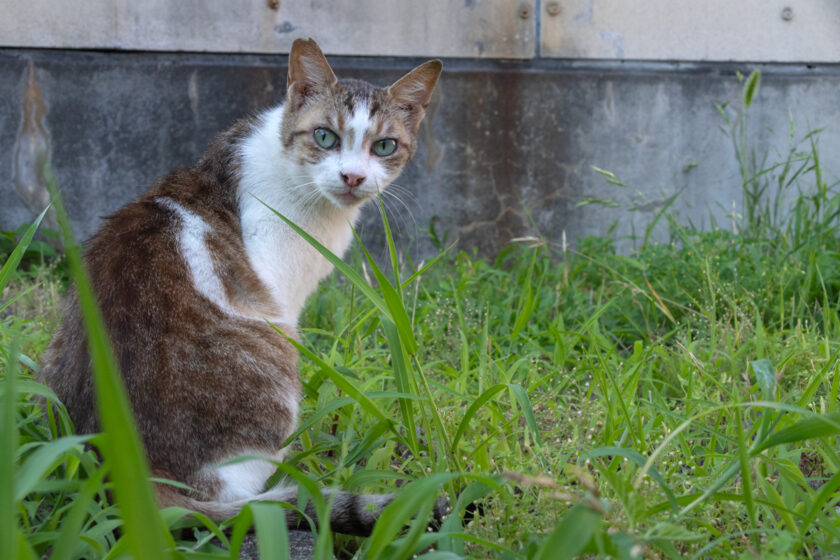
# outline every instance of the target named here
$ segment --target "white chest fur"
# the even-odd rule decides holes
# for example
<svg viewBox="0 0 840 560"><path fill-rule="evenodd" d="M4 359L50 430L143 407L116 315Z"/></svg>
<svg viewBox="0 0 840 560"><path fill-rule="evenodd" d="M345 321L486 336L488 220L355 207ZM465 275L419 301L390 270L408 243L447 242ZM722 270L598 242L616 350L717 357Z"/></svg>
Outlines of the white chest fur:
<svg viewBox="0 0 840 560"><path fill-rule="evenodd" d="M243 143L241 173L239 189L239 207L244 243L250 264L270 292L282 313L281 321L295 326L306 299L332 269L332 265L269 209L266 204L285 216L306 231L334 253L340 256L345 252L353 236L351 227L358 215L358 207L340 209L317 194L312 175L304 166L296 164L284 153L280 139L280 128L282 120L282 106L267 112L255 131Z"/></svg>

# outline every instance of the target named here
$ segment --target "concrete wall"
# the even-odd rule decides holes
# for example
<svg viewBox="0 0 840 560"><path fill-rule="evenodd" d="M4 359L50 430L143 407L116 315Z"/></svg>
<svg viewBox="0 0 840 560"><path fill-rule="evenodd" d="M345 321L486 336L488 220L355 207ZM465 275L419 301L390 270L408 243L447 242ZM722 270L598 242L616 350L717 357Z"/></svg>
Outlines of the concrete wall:
<svg viewBox="0 0 840 560"><path fill-rule="evenodd" d="M739 61L788 62L837 62L840 58L840 2L834 0L660 0L546 0L540 27L541 33L540 56L547 57L635 60Z"/></svg>
<svg viewBox="0 0 840 560"><path fill-rule="evenodd" d="M605 232L617 221L616 236L640 232L673 193L682 191L674 207L685 219L708 225L710 214L723 223L730 211L741 212L740 174L715 103L726 103L730 117L740 108L740 85L735 76L759 67L764 76L750 120L757 153L787 151L791 116L799 139L811 128L821 127L822 160L831 183L840 171L840 65L840 36L839 3L834 0L791 1L783 5L754 0L731 3L708 0L701 12L694 2L649 0L646 13L626 8L630 3L605 0L551 2L465 1L324 3L272 2L199 2L136 2L86 0L73 8L32 0L28 3L0 0L0 8L18 17L0 19L0 70L0 211L0 229L11 229L31 219L46 201L36 159L48 155L64 192L73 223L81 237L91 234L101 218L138 195L162 174L195 161L214 134L242 116L281 101L285 85L285 50L292 37L313 35L325 48L339 76L364 78L384 86L429 56L445 56L443 76L422 131L421 149L398 182L407 190L388 203L403 246L422 256L432 251L428 239L416 233L435 220L437 230L489 254L515 237L538 233L556 241ZM614 171L631 189L609 184L591 166ZM215 54L211 52L136 52L162 50L279 52L272 54ZM577 204L593 198L615 200L620 208ZM376 215L370 212L368 229L376 240ZM379 16L364 17L381 3Z"/></svg>
<svg viewBox="0 0 840 560"><path fill-rule="evenodd" d="M533 0L519 3L511 0L337 0L304 2L291 0L85 0L60 5L46 0L2 0L13 17L0 19L0 45L63 48L85 48L125 50L272 53L287 52L294 38L311 36L317 39L327 54L382 56L472 56L490 58L529 58L535 54L536 20Z"/></svg>
<svg viewBox="0 0 840 560"><path fill-rule="evenodd" d="M272 53L287 52L293 38L315 36L326 53L340 55L505 58L553 58L646 60L828 62L840 60L840 2L833 0L643 0L340 0L303 2L291 0L94 0L60 3L49 0L0 0L0 46L165 51Z"/></svg>

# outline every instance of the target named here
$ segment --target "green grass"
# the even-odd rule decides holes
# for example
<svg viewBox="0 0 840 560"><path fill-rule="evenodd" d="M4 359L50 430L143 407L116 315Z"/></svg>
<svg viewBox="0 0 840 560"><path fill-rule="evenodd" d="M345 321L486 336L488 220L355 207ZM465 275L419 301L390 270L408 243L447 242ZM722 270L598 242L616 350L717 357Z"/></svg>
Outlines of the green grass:
<svg viewBox="0 0 840 560"><path fill-rule="evenodd" d="M656 243L646 231L634 253L620 256L609 238L582 238L574 250L540 239L508 247L491 261L452 251L430 266L402 261L389 233L387 267L381 267L359 246L309 301L303 317L300 369L304 391L298 432L290 439L291 453L277 474L299 482L305 494L317 495L316 486L399 492L371 539L357 539L319 532L315 557L398 558L457 558L554 559L585 555L620 558L824 558L840 556L839 354L840 245L837 184L829 184L820 161L816 133L795 140L778 163L751 155L743 114L727 123L742 171L743 201L751 207L729 227L698 231L662 214L671 238ZM135 442L112 439L130 423L105 345L100 342L99 390L113 396L99 400L106 433L90 437L73 436L64 409L45 410L40 399L56 402L50 391L32 380L32 372L55 324L54 310L63 270L85 283L71 244L69 268L32 258L17 274L0 274L4 300L17 295L0 324L0 341L5 381L0 387L0 542L5 556L69 558L161 557L230 558L253 526L264 558L282 558L286 533L276 529L283 514L280 505L254 504L228 523L216 524L172 508L159 515L136 508L148 503L149 491ZM425 531L435 496L447 492L455 510L439 532ZM759 78L747 78L742 106L752 104ZM104 464L84 446L94 441L104 451ZM330 503L315 499L321 518ZM7 259L7 272L18 267L17 257ZM479 513L461 516L472 501ZM97 316L88 304L93 331Z"/></svg>

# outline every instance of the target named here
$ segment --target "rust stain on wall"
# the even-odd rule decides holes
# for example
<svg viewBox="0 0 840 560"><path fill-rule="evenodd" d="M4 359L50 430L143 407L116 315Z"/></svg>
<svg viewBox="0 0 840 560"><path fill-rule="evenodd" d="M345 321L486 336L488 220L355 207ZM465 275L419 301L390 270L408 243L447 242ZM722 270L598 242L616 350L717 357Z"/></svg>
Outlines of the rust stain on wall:
<svg viewBox="0 0 840 560"><path fill-rule="evenodd" d="M22 118L20 127L16 138L12 171L12 180L17 193L34 215L39 213L51 202L43 175L42 166L50 161L50 136L45 124L46 115L48 110L37 81L34 65L30 60L27 71L21 104Z"/></svg>

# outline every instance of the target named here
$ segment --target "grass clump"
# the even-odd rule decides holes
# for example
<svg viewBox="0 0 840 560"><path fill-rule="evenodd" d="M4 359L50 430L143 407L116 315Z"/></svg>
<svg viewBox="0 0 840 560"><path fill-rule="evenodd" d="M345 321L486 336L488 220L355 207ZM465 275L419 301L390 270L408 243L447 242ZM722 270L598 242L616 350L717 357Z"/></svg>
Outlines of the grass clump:
<svg viewBox="0 0 840 560"><path fill-rule="evenodd" d="M808 135L777 163L760 162L745 150L743 118L729 122L750 213L733 219L734 227L697 231L664 214L671 238L657 243L647 234L632 255L616 254L612 238L586 238L574 250L537 239L506 248L492 261L467 253L447 253L432 267L401 262L388 234L389 270L381 269L362 247L312 297L303 316L301 427L290 441L293 449L280 473L315 494L315 486L399 493L370 540L351 539L320 532L316 557L431 558L558 559L584 555L619 558L825 558L840 555L840 456L837 451L840 426L838 361L840 277L837 184L828 184L820 162L816 134ZM109 436L75 437L60 405L55 415L43 409L37 397L55 398L30 378L50 328L26 328L35 319L14 313L4 317L3 450L17 450L2 463L0 542L23 557L98 558L128 554L133 523L119 502L127 492L145 492L144 480L133 486L107 456L104 464L83 445ZM175 509L162 512L161 548L177 558L235 557L245 532L254 527L264 557L283 557L284 533L273 534L281 507L259 503L227 523L216 524ZM424 531L437 493L448 492L455 511L438 532ZM751 104L759 79L747 78L744 105ZM45 271L27 282L42 282L53 276Z"/></svg>

